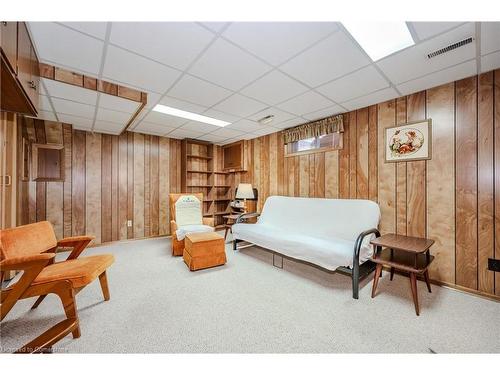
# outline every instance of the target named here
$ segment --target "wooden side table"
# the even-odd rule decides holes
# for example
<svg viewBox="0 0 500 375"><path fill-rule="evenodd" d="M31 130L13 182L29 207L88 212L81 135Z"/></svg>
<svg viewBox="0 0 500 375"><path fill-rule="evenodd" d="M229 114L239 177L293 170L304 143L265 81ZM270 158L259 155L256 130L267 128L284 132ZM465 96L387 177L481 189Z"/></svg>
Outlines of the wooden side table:
<svg viewBox="0 0 500 375"><path fill-rule="evenodd" d="M224 215L223 218L226 219L225 228L224 240L226 240L227 234L229 232L231 232L232 225L234 225L236 221L241 214L231 214L227 215Z"/></svg>
<svg viewBox="0 0 500 375"><path fill-rule="evenodd" d="M386 234L382 236L374 239L370 243L375 246L379 246L383 248L378 254L374 253L372 261L377 264L372 287L372 298L374 298L379 278L384 265L390 267L391 271L390 281L393 279L394 271L396 269L409 273L411 288L417 316L419 315L419 307L417 289L417 275L423 274L429 293L431 289L428 272L428 268L434 258L430 253L430 247L434 244L433 240L422 238L393 234Z"/></svg>

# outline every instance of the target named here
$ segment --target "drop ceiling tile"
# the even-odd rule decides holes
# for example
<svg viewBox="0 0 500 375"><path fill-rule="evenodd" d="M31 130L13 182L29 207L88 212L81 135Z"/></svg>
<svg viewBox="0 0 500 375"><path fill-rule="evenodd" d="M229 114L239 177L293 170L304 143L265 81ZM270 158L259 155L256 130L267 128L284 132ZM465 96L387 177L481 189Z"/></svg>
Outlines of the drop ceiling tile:
<svg viewBox="0 0 500 375"><path fill-rule="evenodd" d="M251 133L248 133L244 134L238 137L240 141L241 140L249 140L254 139L258 137L258 135Z"/></svg>
<svg viewBox="0 0 500 375"><path fill-rule="evenodd" d="M337 24L332 22L237 22L232 24L224 31L223 36L273 65L277 65L281 64L310 45L325 37L329 34L338 29Z"/></svg>
<svg viewBox="0 0 500 375"><path fill-rule="evenodd" d="M202 22L203 25L211 30L216 33L220 32L228 23L229 22Z"/></svg>
<svg viewBox="0 0 500 375"><path fill-rule="evenodd" d="M245 133L244 132L239 130L238 130L226 128L221 128L211 133L212 135L217 136L229 138L237 137Z"/></svg>
<svg viewBox="0 0 500 375"><path fill-rule="evenodd" d="M43 61L47 61L59 66L61 66L84 73L98 74L101 60L104 43L96 39L52 22L29 22L30 30L38 53L38 57Z"/></svg>
<svg viewBox="0 0 500 375"><path fill-rule="evenodd" d="M274 127L278 129L284 129L292 127L306 123L308 121L302 118L298 117L295 118L290 120L288 120L278 124L273 124L273 128Z"/></svg>
<svg viewBox="0 0 500 375"><path fill-rule="evenodd" d="M304 92L308 90L308 88L295 80L290 78L281 72L276 70L274 70L264 76L243 89L241 93L270 105L275 105Z"/></svg>
<svg viewBox="0 0 500 375"><path fill-rule="evenodd" d="M137 55L116 47L110 45L107 50L107 54L103 71L103 76L110 79L137 87L147 91L152 91L158 93L163 93L169 88L180 75L180 71L170 68Z"/></svg>
<svg viewBox="0 0 500 375"><path fill-rule="evenodd" d="M125 125L130 119L132 114L123 112L115 111L99 107L97 112L96 119L96 120L117 123Z"/></svg>
<svg viewBox="0 0 500 375"><path fill-rule="evenodd" d="M172 138L180 139L187 138L195 138L199 136L204 134L200 132L191 131L180 129L175 129L167 134L166 136Z"/></svg>
<svg viewBox="0 0 500 375"><path fill-rule="evenodd" d="M289 100L281 104L277 105L277 107L288 112L301 116L303 114L312 112L332 106L334 103L320 95L312 91L307 92Z"/></svg>
<svg viewBox="0 0 500 375"><path fill-rule="evenodd" d="M137 133L152 135L157 136L162 136L166 133L164 132L157 132L152 130L134 129L132 129L128 130Z"/></svg>
<svg viewBox="0 0 500 375"><path fill-rule="evenodd" d="M228 137L220 136L216 136L212 134L204 134L206 135L199 136L195 139L211 142L222 142L228 139Z"/></svg>
<svg viewBox="0 0 500 375"><path fill-rule="evenodd" d="M59 116L59 113L71 115L85 118L93 120L95 111L95 106L75 102L58 98L52 97L51 99L55 109L55 110Z"/></svg>
<svg viewBox="0 0 500 375"><path fill-rule="evenodd" d="M181 126L180 129L205 133L208 133L221 128L219 127L214 125L193 121L191 121Z"/></svg>
<svg viewBox="0 0 500 375"><path fill-rule="evenodd" d="M500 51L498 52L492 53L488 55L484 56L481 57L481 68L482 72L487 72L491 70L500 68Z"/></svg>
<svg viewBox="0 0 500 375"><path fill-rule="evenodd" d="M47 93L52 97L56 97L62 99L69 100L85 104L94 105L96 104L98 93L95 91L60 82L53 80L42 78L43 86L45 86Z"/></svg>
<svg viewBox="0 0 500 375"><path fill-rule="evenodd" d="M113 22L110 37L110 43L114 44L147 57L151 59L178 69L184 70L200 53L213 39L213 34L198 24L191 22Z"/></svg>
<svg viewBox="0 0 500 375"><path fill-rule="evenodd" d="M397 92L393 88L389 87L390 88L383 89L365 96L358 98L352 100L341 104L349 110L353 110L366 107L370 105L376 104L384 101L398 97Z"/></svg>
<svg viewBox="0 0 500 375"><path fill-rule="evenodd" d="M272 122L268 124L273 126L278 123L286 121L296 116L294 115L283 111L275 107L270 107L251 116L248 118L254 121L257 121L267 116L272 115L274 116Z"/></svg>
<svg viewBox="0 0 500 375"><path fill-rule="evenodd" d="M264 74L272 68L249 54L236 47L223 39L218 39L194 64L188 71L194 75L229 89L236 91Z"/></svg>
<svg viewBox="0 0 500 375"><path fill-rule="evenodd" d="M220 111L218 111L212 108L210 108L203 112L205 116L228 122L233 123L241 119L241 117L233 115L228 114Z"/></svg>
<svg viewBox="0 0 500 375"><path fill-rule="evenodd" d="M61 24L72 28L76 30L93 36L102 40L104 40L106 34L107 22L61 22Z"/></svg>
<svg viewBox="0 0 500 375"><path fill-rule="evenodd" d="M214 105L214 109L230 114L241 117L246 117L264 109L266 105L250 98L248 98L239 94L234 94L220 103L215 106Z"/></svg>
<svg viewBox="0 0 500 375"><path fill-rule="evenodd" d="M389 84L386 80L376 69L376 68L370 65L355 72L326 84L315 89L337 103L346 101L361 96L366 95L372 92L389 86Z"/></svg>
<svg viewBox="0 0 500 375"><path fill-rule="evenodd" d="M262 136L274 133L280 130L272 127L266 127L268 128L264 128L253 132L251 133L258 136Z"/></svg>
<svg viewBox="0 0 500 375"><path fill-rule="evenodd" d="M109 134L120 134L122 130L125 126L127 124L122 123L118 123L107 121L100 120L96 120L93 130L99 132Z"/></svg>
<svg viewBox="0 0 500 375"><path fill-rule="evenodd" d="M422 40L429 38L449 30L462 24L462 22L410 22L414 29L419 39Z"/></svg>
<svg viewBox="0 0 500 375"><path fill-rule="evenodd" d="M200 113L204 112L207 108L203 106L189 102L184 101L179 99L168 96L162 98L159 102L159 104L190 112L199 113Z"/></svg>
<svg viewBox="0 0 500 375"><path fill-rule="evenodd" d="M438 86L445 83L461 79L476 74L476 60L471 60L471 61L463 63L453 67L439 71L417 79L402 84L397 86L398 90L404 95L410 94L416 92Z"/></svg>
<svg viewBox="0 0 500 375"><path fill-rule="evenodd" d="M245 119L236 122L224 128L228 129L232 129L237 130L244 132L250 132L260 130L265 127L257 122Z"/></svg>
<svg viewBox="0 0 500 375"><path fill-rule="evenodd" d="M130 114L135 113L141 104L137 102L119 97L102 93L101 92L99 102L99 106L108 109L123 112Z"/></svg>
<svg viewBox="0 0 500 375"><path fill-rule="evenodd" d="M468 23L446 33L429 40L416 45L378 61L377 64L383 72L393 83L398 84L409 81L468 60L476 57L476 50L475 41L469 44L430 59L427 58L427 54L474 35L475 31L474 24Z"/></svg>
<svg viewBox="0 0 500 375"><path fill-rule="evenodd" d="M189 75L184 75L172 88L167 95L180 99L207 107L210 107L231 95L232 92L221 87Z"/></svg>
<svg viewBox="0 0 500 375"><path fill-rule="evenodd" d="M160 134L162 135L167 133L175 129L176 127L177 126L164 125L166 124L162 125L146 122L147 121L143 121L137 125L133 130L136 131L148 133L148 132L152 132L156 134Z"/></svg>
<svg viewBox="0 0 500 375"><path fill-rule="evenodd" d="M52 111L39 110L37 118L40 119L51 121L57 121L57 119Z"/></svg>
<svg viewBox="0 0 500 375"><path fill-rule="evenodd" d="M49 99L47 96L43 95L39 95L38 110L41 111L49 112L53 112L52 106L50 104Z"/></svg>
<svg viewBox="0 0 500 375"><path fill-rule="evenodd" d="M183 118L172 116L158 112L151 111L144 117L144 121L160 125L164 125L172 127L178 127L188 122L188 120Z"/></svg>
<svg viewBox="0 0 500 375"><path fill-rule="evenodd" d="M349 73L369 64L370 60L344 32L338 31L331 36L317 44L281 66L280 69L303 82L313 87L317 86Z"/></svg>
<svg viewBox="0 0 500 375"><path fill-rule="evenodd" d="M484 55L488 54L492 52L500 50L500 22L481 22L481 54Z"/></svg>
<svg viewBox="0 0 500 375"><path fill-rule="evenodd" d="M346 111L340 106L338 105L333 105L333 106L317 111L310 113L302 115L302 117L306 119L311 121L321 119L341 113Z"/></svg>
<svg viewBox="0 0 500 375"><path fill-rule="evenodd" d="M153 108L159 101L161 97L161 95L156 93L151 92L147 92L147 102L145 106L145 109Z"/></svg>
<svg viewBox="0 0 500 375"><path fill-rule="evenodd" d="M73 128L80 129L89 130L91 129L93 124L93 120L76 116L69 115L65 114L58 114L58 117L60 121L65 123L72 124Z"/></svg>

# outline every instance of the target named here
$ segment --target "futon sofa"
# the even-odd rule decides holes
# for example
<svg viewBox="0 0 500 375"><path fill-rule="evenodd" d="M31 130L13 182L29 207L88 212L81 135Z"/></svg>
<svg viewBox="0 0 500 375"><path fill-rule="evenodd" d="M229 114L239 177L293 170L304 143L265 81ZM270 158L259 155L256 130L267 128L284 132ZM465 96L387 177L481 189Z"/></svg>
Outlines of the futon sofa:
<svg viewBox="0 0 500 375"><path fill-rule="evenodd" d="M339 271L352 277L353 298L358 299L359 293L359 280L369 274L373 269L373 263L367 260L373 255L373 247L369 242L374 236L379 237L380 233L377 229L380 217L380 208L374 201L357 199L330 199L271 196L266 199L264 206L257 223L253 224L242 223L249 215L242 214L233 227L233 249L238 250L238 243L242 241L257 245L288 257L301 260L331 271Z"/></svg>

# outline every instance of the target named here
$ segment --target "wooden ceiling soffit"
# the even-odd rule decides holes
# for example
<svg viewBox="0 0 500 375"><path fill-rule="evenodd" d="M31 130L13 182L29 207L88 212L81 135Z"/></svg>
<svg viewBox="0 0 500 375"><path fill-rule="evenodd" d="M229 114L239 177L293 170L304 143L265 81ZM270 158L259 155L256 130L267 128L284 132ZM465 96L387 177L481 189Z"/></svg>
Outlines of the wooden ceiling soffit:
<svg viewBox="0 0 500 375"><path fill-rule="evenodd" d="M126 131L145 106L147 103L147 93L124 86L109 82L90 76L74 72L58 67L40 62L40 76L44 78L53 80L76 86L126 99L140 103L139 107L129 120L122 132L122 133Z"/></svg>

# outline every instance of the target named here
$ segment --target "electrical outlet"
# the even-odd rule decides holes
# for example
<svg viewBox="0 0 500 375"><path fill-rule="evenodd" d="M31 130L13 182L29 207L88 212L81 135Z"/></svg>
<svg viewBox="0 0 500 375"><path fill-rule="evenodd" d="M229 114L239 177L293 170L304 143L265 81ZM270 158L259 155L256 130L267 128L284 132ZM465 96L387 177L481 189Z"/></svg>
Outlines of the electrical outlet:
<svg viewBox="0 0 500 375"><path fill-rule="evenodd" d="M132 220L127 220L127 227L132 227Z"/></svg>
<svg viewBox="0 0 500 375"><path fill-rule="evenodd" d="M490 258L488 260L488 268L490 271L499 272L500 272L500 259L496 259Z"/></svg>

